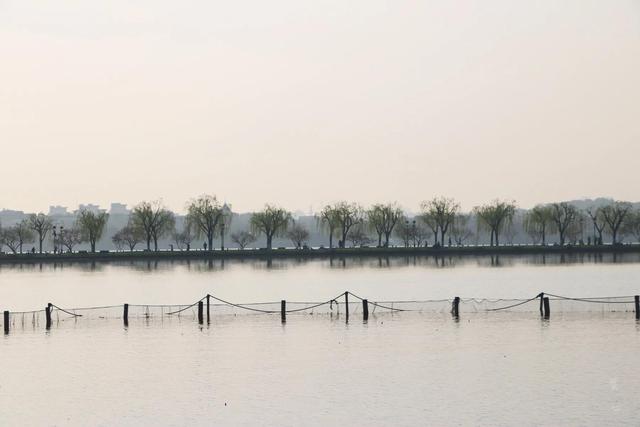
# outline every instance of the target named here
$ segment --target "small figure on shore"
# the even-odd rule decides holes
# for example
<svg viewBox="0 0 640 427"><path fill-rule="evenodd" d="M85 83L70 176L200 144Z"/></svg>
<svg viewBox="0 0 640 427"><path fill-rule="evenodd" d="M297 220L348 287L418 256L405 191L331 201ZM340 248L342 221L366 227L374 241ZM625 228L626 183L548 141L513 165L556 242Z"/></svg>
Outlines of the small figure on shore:
<svg viewBox="0 0 640 427"><path fill-rule="evenodd" d="M187 243L186 248L187 251L190 251L190 243Z"/></svg>
<svg viewBox="0 0 640 427"><path fill-rule="evenodd" d="M170 251L173 252L174 250L174 245L172 244L170 244Z"/></svg>
<svg viewBox="0 0 640 427"><path fill-rule="evenodd" d="M203 244L204 251L207 251L207 244L205 241Z"/></svg>

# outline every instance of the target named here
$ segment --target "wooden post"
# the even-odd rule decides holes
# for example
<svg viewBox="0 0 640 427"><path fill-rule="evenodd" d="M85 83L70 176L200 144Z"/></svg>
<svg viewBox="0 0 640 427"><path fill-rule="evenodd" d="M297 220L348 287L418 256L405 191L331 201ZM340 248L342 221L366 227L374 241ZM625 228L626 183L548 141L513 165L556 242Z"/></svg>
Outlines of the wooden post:
<svg viewBox="0 0 640 427"><path fill-rule="evenodd" d="M540 293L539 295L540 301L540 315L542 316L544 315L543 306L544 293Z"/></svg>
<svg viewBox="0 0 640 427"><path fill-rule="evenodd" d="M636 295L634 296L635 304L635 309L636 319L640 320L640 296Z"/></svg>
<svg viewBox="0 0 640 427"><path fill-rule="evenodd" d="M9 333L10 327L10 312L5 310L4 313L4 322L3 320L4 326L4 333L7 334Z"/></svg>
<svg viewBox="0 0 640 427"><path fill-rule="evenodd" d="M128 326L128 318L129 304L125 303L124 305L123 314L123 318L124 326Z"/></svg>
<svg viewBox="0 0 640 427"><path fill-rule="evenodd" d="M282 323L285 323L286 321L286 300L281 300L281 319Z"/></svg>
<svg viewBox="0 0 640 427"><path fill-rule="evenodd" d="M459 317L459 305L460 299L459 297L455 297L453 300L452 304L452 308L451 312L454 318L455 316L455 318Z"/></svg>
<svg viewBox="0 0 640 427"><path fill-rule="evenodd" d="M368 320L369 314L368 301L367 299L363 299L362 301L363 311L363 320L366 321Z"/></svg>
<svg viewBox="0 0 640 427"><path fill-rule="evenodd" d="M544 313L544 318L547 319L550 317L550 308L549 299L548 297L544 297L543 299Z"/></svg>
<svg viewBox="0 0 640 427"><path fill-rule="evenodd" d="M345 307L346 319L348 322L349 318L349 305L348 296L349 292L347 290L344 294L345 300Z"/></svg>
<svg viewBox="0 0 640 427"><path fill-rule="evenodd" d="M198 320L199 324L203 324L203 302L201 299L198 303Z"/></svg>
<svg viewBox="0 0 640 427"><path fill-rule="evenodd" d="M210 321L210 296L211 295L207 294L206 299L206 314L207 322L209 325Z"/></svg>
<svg viewBox="0 0 640 427"><path fill-rule="evenodd" d="M51 328L51 322L52 324L51 317L52 305L50 302L45 308L46 324L46 328L47 330Z"/></svg>

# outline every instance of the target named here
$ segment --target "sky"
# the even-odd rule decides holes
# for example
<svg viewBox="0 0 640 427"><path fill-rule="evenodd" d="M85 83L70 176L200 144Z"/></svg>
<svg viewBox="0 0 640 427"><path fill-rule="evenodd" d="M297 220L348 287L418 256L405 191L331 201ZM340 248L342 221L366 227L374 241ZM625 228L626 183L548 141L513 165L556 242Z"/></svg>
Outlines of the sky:
<svg viewBox="0 0 640 427"><path fill-rule="evenodd" d="M342 199L368 204L395 200L407 209L417 209L421 201L439 195L456 198L466 210L496 198L515 199L520 207L561 200L601 196L640 201L640 1L528 1L504 0L462 1L296 0L274 1L56 0L0 0L0 208L46 212L51 203L74 207L81 203L136 202L161 198L170 208L183 212L186 201L202 193L214 194L240 211L257 210L267 202L305 211Z"/></svg>

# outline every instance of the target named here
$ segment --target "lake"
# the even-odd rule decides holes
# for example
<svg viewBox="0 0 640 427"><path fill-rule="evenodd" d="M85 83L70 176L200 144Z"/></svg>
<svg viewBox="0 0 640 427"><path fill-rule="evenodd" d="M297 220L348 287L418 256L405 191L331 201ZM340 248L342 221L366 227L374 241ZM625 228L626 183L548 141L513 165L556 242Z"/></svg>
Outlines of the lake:
<svg viewBox="0 0 640 427"><path fill-rule="evenodd" d="M193 316L132 319L127 329L120 319L79 318L56 322L49 332L41 325L17 325L3 338L0 350L0 415L4 425L328 425L637 425L639 377L636 367L640 346L640 326L631 312L588 312L558 309L554 301L550 320L541 319L534 300L531 312L463 312L457 322L449 313L375 312L366 323L354 313L347 324L343 314L289 315L284 325L277 315L213 315L211 324L200 327ZM348 290L374 301L427 300L462 298L531 298L541 292L577 297L631 296L640 293L640 260L636 255L584 257L415 258L253 261L18 265L0 267L0 309L16 311L42 309L49 301L63 308L124 304L190 304L208 293L235 302L324 301Z"/></svg>

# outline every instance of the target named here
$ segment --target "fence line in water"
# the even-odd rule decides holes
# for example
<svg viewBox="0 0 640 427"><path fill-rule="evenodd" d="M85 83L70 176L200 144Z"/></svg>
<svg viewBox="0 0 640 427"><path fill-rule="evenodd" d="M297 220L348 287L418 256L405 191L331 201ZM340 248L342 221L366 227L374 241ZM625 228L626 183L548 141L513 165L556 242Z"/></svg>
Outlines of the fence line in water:
<svg viewBox="0 0 640 427"><path fill-rule="evenodd" d="M549 318L553 302L554 312L635 312L635 318L640 320L640 299L639 295L625 296L593 297L571 297L541 293L529 299L485 299L456 297L451 299L423 300L371 301L347 290L336 297L323 301L290 301L242 303L234 303L209 294L191 304L176 305L140 304L113 305L75 308L63 308L51 303L41 310L15 312L3 311L2 322L6 334L13 327L30 325L35 328L44 322L46 330L51 328L55 316L56 322L79 318L98 319L122 319L126 327L130 318L157 319L190 317L203 324L205 320L209 323L212 315L237 315L243 313L280 315L282 322L286 322L287 315L301 313L338 315L343 314L347 321L350 315L361 314L364 321L368 320L370 307L372 313L391 313L406 312L429 313L451 313L455 319L466 313L492 313L504 311L515 311L528 312L539 311L543 318ZM539 307L530 304L539 299Z"/></svg>

